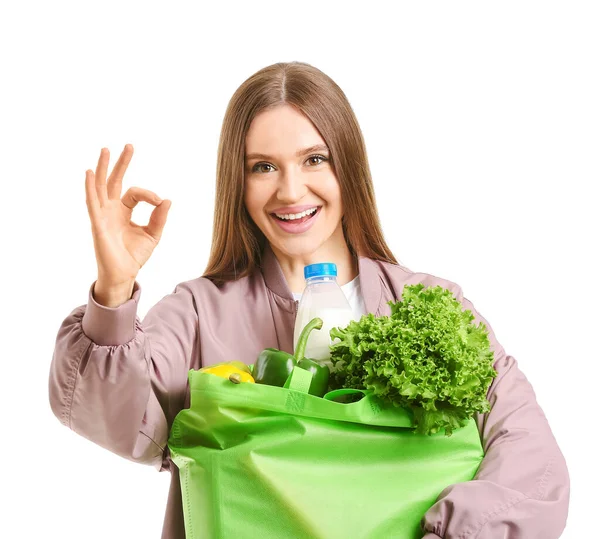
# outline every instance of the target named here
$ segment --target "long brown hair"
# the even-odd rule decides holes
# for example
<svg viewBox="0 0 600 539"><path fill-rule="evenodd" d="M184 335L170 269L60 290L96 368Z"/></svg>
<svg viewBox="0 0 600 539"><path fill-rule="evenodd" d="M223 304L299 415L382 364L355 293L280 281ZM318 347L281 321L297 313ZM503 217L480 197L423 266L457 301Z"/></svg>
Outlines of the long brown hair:
<svg viewBox="0 0 600 539"><path fill-rule="evenodd" d="M218 285L248 275L260 264L262 251L267 239L252 220L244 205L244 173L245 139L253 118L262 111L284 104L292 105L311 120L329 148L331 165L339 181L344 215L342 221L344 236L353 257L362 256L397 264L395 257L385 242L377 210L372 180L362 133L353 111L344 93L333 80L317 68L302 62L289 62L270 65L260 70L245 81L234 93L225 112L218 149L215 207L211 252L204 275Z"/></svg>

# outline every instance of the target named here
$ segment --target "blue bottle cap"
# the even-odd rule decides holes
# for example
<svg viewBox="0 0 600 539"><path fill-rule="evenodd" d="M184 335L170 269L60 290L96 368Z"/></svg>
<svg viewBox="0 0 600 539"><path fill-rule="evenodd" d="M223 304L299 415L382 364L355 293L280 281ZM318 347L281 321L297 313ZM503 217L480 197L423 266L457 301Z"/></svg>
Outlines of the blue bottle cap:
<svg viewBox="0 0 600 539"><path fill-rule="evenodd" d="M337 267L335 263L316 263L304 267L304 273L305 279L316 277L325 276L337 276Z"/></svg>

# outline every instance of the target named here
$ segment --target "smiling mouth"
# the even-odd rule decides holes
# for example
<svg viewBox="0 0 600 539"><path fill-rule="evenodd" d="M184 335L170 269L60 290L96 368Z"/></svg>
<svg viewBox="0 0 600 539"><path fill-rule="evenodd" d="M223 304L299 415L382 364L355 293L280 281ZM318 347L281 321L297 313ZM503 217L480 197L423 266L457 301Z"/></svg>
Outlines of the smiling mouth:
<svg viewBox="0 0 600 539"><path fill-rule="evenodd" d="M299 224L308 221L318 214L321 206L315 206L316 209L309 214L295 219L288 219L280 217L274 213L269 214L278 221L293 224Z"/></svg>

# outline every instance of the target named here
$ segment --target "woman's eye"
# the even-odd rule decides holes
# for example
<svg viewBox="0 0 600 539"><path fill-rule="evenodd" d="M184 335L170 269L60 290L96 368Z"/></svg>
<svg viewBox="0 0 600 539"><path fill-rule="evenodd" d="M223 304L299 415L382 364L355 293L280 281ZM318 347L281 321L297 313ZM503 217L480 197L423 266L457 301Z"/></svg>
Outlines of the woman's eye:
<svg viewBox="0 0 600 539"><path fill-rule="evenodd" d="M254 165L251 172L258 172L262 173L269 172L269 170L264 170L259 167L274 167L270 164L265 162L261 162ZM321 155L312 155L306 160L309 161L320 158L321 162L313 163L312 161L313 165L318 165L322 162L328 161L328 158Z"/></svg>
<svg viewBox="0 0 600 539"><path fill-rule="evenodd" d="M308 158L309 160L314 159L319 159L323 162L327 161L328 160L326 157L319 155L313 155ZM315 163L318 164L322 164L320 163Z"/></svg>
<svg viewBox="0 0 600 539"><path fill-rule="evenodd" d="M267 166L267 167L271 167L273 166L267 163L258 163L252 168L252 172L259 172L258 167ZM266 172L263 170L259 171L262 172Z"/></svg>

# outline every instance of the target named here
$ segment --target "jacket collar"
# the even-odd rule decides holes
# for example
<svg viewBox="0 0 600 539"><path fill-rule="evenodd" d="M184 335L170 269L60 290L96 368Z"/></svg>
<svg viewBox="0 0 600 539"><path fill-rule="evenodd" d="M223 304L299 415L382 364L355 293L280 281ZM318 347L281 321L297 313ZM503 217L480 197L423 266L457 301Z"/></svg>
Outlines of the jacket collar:
<svg viewBox="0 0 600 539"><path fill-rule="evenodd" d="M361 290L367 311L376 315L380 310L383 291L383 283L380 268L376 261L369 258L360 256L358 260L359 268L359 280ZM270 246L269 242L265 242L265 246L263 250L261 266L263 276L266 286L275 294L286 300L294 303L294 297L288 285L278 260Z"/></svg>

